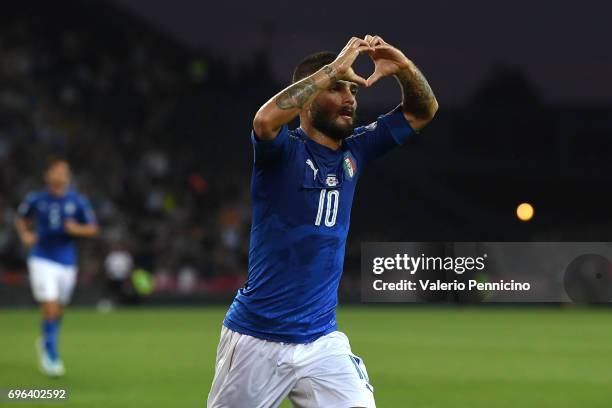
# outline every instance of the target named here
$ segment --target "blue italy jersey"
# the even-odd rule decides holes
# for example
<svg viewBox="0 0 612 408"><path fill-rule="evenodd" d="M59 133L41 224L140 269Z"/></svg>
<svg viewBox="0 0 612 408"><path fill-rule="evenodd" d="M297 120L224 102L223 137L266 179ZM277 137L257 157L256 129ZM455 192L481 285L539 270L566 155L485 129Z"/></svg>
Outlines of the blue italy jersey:
<svg viewBox="0 0 612 408"><path fill-rule="evenodd" d="M75 239L66 233L64 229L64 224L68 219L72 219L79 223L86 224L91 224L96 222L93 211L87 199L73 190L69 190L62 196L55 196L46 190L28 194L19 207L18 212L19 216L33 219L37 235L37 241L30 251L30 255L47 259L66 265L73 265L77 263Z"/></svg>
<svg viewBox="0 0 612 408"><path fill-rule="evenodd" d="M225 326L234 331L267 340L291 343L307 343L336 330L337 291L343 268L345 246L350 220L350 213L356 185L363 168L372 160L406 141L414 133L399 108L367 126L356 128L354 134L345 140L337 151L312 141L301 128L291 131L284 125L276 138L270 141L260 141L253 131L251 137L254 148L254 165L251 186L253 211L250 243L248 279L244 287L239 290L224 320Z"/></svg>

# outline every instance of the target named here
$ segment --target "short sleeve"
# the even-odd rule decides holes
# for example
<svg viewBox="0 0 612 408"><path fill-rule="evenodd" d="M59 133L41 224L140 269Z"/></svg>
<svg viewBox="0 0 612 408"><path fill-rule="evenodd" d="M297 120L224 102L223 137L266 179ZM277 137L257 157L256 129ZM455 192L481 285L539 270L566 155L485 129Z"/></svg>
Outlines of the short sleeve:
<svg viewBox="0 0 612 408"><path fill-rule="evenodd" d="M78 222L85 224L96 224L97 222L93 209L88 199L84 197L80 197L78 202L79 204L76 216Z"/></svg>
<svg viewBox="0 0 612 408"><path fill-rule="evenodd" d="M26 196L19 206L17 212L19 216L24 218L29 217L33 215L35 210L36 194L32 193Z"/></svg>
<svg viewBox="0 0 612 408"><path fill-rule="evenodd" d="M254 154L254 161L255 165L263 165L281 157L287 149L288 141L288 125L283 125L274 139L270 140L262 140L256 135L254 129L251 133L251 138Z"/></svg>
<svg viewBox="0 0 612 408"><path fill-rule="evenodd" d="M379 116L377 120L369 125L356 128L354 134L347 141L349 145L364 165L365 164L383 155L394 148L406 142L415 132L410 125L404 116L400 106L387 114Z"/></svg>

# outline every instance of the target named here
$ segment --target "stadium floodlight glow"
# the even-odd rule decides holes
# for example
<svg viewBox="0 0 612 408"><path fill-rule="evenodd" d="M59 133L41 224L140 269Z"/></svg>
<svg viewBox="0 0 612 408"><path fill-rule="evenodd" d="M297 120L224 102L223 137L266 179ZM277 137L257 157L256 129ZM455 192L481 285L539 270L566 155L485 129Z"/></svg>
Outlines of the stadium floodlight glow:
<svg viewBox="0 0 612 408"><path fill-rule="evenodd" d="M529 221L533 218L534 213L534 209L532 205L528 203L524 202L526 203L522 203L517 207L516 212L517 217L522 221L526 222Z"/></svg>

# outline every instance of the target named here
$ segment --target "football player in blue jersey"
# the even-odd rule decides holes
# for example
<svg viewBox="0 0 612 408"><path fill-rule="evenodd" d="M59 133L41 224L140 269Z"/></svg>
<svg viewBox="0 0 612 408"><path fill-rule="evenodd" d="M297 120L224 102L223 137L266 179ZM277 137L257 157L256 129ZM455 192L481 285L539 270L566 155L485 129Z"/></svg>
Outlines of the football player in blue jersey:
<svg viewBox="0 0 612 408"><path fill-rule="evenodd" d="M37 341L37 349L39 356L41 370L46 374L52 376L61 376L66 371L58 352L58 339L63 306L68 303L76 282L77 260L75 237L95 237L98 233L98 228L94 214L87 199L70 188L71 173L67 161L60 159L51 159L45 171L46 189L28 194L19 207L15 225L23 244L29 248L28 265L30 281L34 297L42 305L42 338Z"/></svg>
<svg viewBox="0 0 612 408"><path fill-rule="evenodd" d="M287 396L296 407L375 407L373 391L363 360L352 352L347 337L336 328L337 291L342 271L351 208L357 180L369 162L403 143L432 120L438 108L436 99L426 79L411 60L379 36L366 35L364 39L353 37L337 56L328 52L316 53L305 58L295 69L292 84L265 103L255 115L251 137L254 153L254 162L251 183L253 210L250 244L248 281L238 292L224 320L216 359L215 376L207 399L209 408L276 408ZM354 127L357 88L372 86L378 79L394 75L402 91L401 104L366 127ZM366 79L357 75L351 67L360 54L368 55L374 63L374 72ZM289 131L287 124L299 115L300 127Z"/></svg>

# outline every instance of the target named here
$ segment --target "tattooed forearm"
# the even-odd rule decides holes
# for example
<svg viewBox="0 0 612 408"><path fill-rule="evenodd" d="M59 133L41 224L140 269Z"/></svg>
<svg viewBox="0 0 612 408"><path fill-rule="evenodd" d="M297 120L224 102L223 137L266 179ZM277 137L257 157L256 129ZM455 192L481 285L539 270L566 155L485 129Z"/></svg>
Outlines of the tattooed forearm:
<svg viewBox="0 0 612 408"><path fill-rule="evenodd" d="M281 93L275 100L278 108L285 110L298 108L301 109L306 105L316 92L322 89L316 82L314 78L308 78L295 84L294 84ZM335 82L337 73L336 69L329 65L327 65L322 68L323 73L327 76L326 82L331 84Z"/></svg>
<svg viewBox="0 0 612 408"><path fill-rule="evenodd" d="M337 72L336 69L329 65L327 65L323 67L323 70L327 75L332 83L336 81L337 79L336 74L337 76Z"/></svg>
<svg viewBox="0 0 612 408"><path fill-rule="evenodd" d="M308 78L291 86L281 93L276 99L276 103L277 107L284 110L297 108L302 109L305 104L307 103L311 96L317 92L318 88L314 80Z"/></svg>
<svg viewBox="0 0 612 408"><path fill-rule="evenodd" d="M432 115L432 110L434 113L437 105L436 99L432 90L425 77L413 63L410 68L400 71L396 76L402 90L402 106L404 111L412 114L420 118L426 118Z"/></svg>

